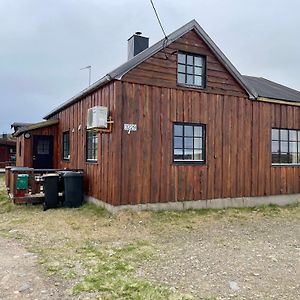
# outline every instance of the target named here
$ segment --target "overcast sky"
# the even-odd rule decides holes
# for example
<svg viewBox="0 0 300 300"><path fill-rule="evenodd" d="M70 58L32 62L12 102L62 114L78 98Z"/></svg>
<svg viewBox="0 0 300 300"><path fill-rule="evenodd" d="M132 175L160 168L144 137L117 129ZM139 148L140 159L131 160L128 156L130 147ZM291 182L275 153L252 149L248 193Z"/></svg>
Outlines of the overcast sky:
<svg viewBox="0 0 300 300"><path fill-rule="evenodd" d="M113 1L89 0L0 0L0 133L10 131L10 124L15 121L24 122L38 122L48 112L86 87L88 83L88 71L79 69L92 64L92 81L95 81L125 61L127 57L127 40L135 31L141 31L150 38L151 45L163 37L149 0L117 0ZM196 19L199 23L242 74L265 77L293 88L300 90L300 16L300 0L275 1L269 0L153 0L156 6L167 34L177 29L192 19Z"/></svg>

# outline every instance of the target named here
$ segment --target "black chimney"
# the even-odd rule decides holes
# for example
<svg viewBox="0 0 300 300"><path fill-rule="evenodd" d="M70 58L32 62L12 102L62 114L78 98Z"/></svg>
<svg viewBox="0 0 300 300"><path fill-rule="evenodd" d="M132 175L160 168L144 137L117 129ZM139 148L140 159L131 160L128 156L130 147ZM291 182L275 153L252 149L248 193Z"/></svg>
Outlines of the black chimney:
<svg viewBox="0 0 300 300"><path fill-rule="evenodd" d="M149 47L149 38L145 37L143 37L141 32L136 32L133 36L128 39L128 60L132 59L135 56L141 52Z"/></svg>

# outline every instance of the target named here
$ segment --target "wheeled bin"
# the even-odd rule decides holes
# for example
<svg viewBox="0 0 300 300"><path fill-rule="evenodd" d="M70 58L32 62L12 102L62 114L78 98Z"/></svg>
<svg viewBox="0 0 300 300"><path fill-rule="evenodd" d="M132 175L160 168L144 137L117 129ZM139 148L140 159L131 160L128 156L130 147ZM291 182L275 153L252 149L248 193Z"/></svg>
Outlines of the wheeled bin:
<svg viewBox="0 0 300 300"><path fill-rule="evenodd" d="M44 209L45 211L49 208L55 208L59 206L59 175L57 174L48 174L43 176L44 181L43 188L45 196Z"/></svg>
<svg viewBox="0 0 300 300"><path fill-rule="evenodd" d="M81 206L83 202L83 180L84 174L81 172L65 171L67 172L62 172L60 173L63 179L64 187L64 207L74 208L77 207Z"/></svg>

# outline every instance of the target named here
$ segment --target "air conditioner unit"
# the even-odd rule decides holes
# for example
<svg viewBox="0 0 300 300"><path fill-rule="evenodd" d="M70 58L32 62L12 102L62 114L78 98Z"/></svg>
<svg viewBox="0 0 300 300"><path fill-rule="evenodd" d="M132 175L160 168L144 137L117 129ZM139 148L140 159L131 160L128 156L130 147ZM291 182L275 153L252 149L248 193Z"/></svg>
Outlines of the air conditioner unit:
<svg viewBox="0 0 300 300"><path fill-rule="evenodd" d="M107 128L108 112L108 108L103 106L96 106L89 109L88 108L87 117L87 129L100 128Z"/></svg>

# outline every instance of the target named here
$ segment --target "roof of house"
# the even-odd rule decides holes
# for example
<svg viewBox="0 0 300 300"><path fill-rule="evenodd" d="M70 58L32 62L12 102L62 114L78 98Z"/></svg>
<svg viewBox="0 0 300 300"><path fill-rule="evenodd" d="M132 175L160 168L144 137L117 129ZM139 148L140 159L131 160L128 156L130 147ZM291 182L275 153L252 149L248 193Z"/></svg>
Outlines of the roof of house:
<svg viewBox="0 0 300 300"><path fill-rule="evenodd" d="M48 119L54 115L80 100L82 98L100 87L113 80L120 80L124 75L144 61L170 44L185 34L192 30L194 30L204 41L210 49L216 56L228 71L245 90L248 94L250 99L255 99L259 96L258 91L262 91L257 87L259 86L246 76L242 76L229 60L208 35L196 21L197 20L192 20L169 35L168 35L167 39L163 39L135 56L94 83L90 86L56 108L44 117L44 119ZM283 97L282 100L290 101L291 97ZM285 90L289 88L282 86ZM288 93L282 92L284 96ZM274 99L278 99L277 95Z"/></svg>
<svg viewBox="0 0 300 300"><path fill-rule="evenodd" d="M29 123L19 122L15 122L11 124L11 128L16 127L23 127L28 126L33 124L34 123Z"/></svg>
<svg viewBox="0 0 300 300"><path fill-rule="evenodd" d="M8 135L5 137L0 137L0 145L2 145L15 146L16 144L16 139L11 136L12 135Z"/></svg>
<svg viewBox="0 0 300 300"><path fill-rule="evenodd" d="M47 119L81 99L83 97L105 84L113 80L120 80L123 76L138 65L176 40L185 34L192 30L193 30L205 41L208 46L223 64L225 67L247 92L250 98L253 99L256 97L255 91L248 87L242 76L229 60L217 46L208 35L196 21L192 20L169 35L167 41L165 38L148 48L143 51L106 75L81 92L59 106L49 113L43 118Z"/></svg>
<svg viewBox="0 0 300 300"><path fill-rule="evenodd" d="M50 120L44 121L37 123L31 124L28 126L22 127L16 131L13 135L15 137L17 137L21 135L22 133L30 131L37 129L46 127L55 125L59 123L59 120L57 119L52 119Z"/></svg>
<svg viewBox="0 0 300 300"><path fill-rule="evenodd" d="M33 124L33 123L16 122L15 122L11 124L11 128L15 129L14 130L14 134L21 128L29 126Z"/></svg>
<svg viewBox="0 0 300 300"><path fill-rule="evenodd" d="M243 77L247 84L253 88L257 93L258 97L262 97L281 100L296 102L300 102L300 92L298 91L282 85L261 77L246 76L244 75Z"/></svg>

